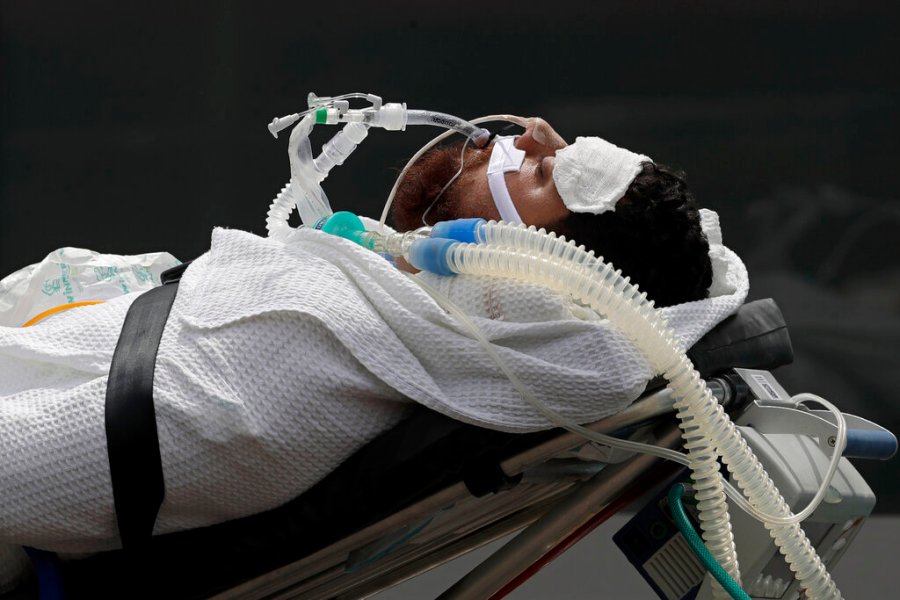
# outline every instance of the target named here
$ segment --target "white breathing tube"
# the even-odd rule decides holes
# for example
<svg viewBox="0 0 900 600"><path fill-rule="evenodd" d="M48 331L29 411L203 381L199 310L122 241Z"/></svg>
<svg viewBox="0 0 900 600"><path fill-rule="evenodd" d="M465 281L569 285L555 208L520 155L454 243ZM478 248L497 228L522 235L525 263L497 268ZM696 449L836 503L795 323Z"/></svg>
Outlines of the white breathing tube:
<svg viewBox="0 0 900 600"><path fill-rule="evenodd" d="M683 428L687 455L660 451L654 447L652 452L687 464L692 471L704 541L720 564L739 582L739 572L722 479L717 460L719 455L750 502L742 502L741 494L732 494L740 505L762 520L810 598L841 598L840 594L798 523L814 510L827 488L828 478L811 504L801 513L793 515L762 466L682 351L677 346L669 330L646 297L611 265L565 239L532 227L491 222L478 229L477 244L457 243L445 246L446 264L452 272L510 277L542 285L561 293L568 294L608 317L642 351L654 370L664 374L677 399L675 406ZM553 422L600 442L644 453L647 447L602 436L566 421L535 398L507 366L500 366L514 385L542 414ZM846 439L846 428L839 418L839 436L828 474L833 475ZM459 310L438 301L471 329L474 324ZM494 360L500 359L475 327L473 332ZM826 401L815 398L837 415L839 411ZM407 258L416 264L414 249Z"/></svg>
<svg viewBox="0 0 900 600"><path fill-rule="evenodd" d="M671 449L612 436L594 431L567 419L554 411L536 397L514 372L475 323L463 311L444 295L421 279L410 275L410 279L422 287L437 303L466 327L521 395L549 421L560 427L578 434L591 441L615 448L637 453L649 454L687 466L691 464L684 453ZM821 404L836 416L838 430L835 437L835 447L827 471L815 496L803 510L788 517L766 514L749 502L740 491L728 482L724 482L725 493L736 505L759 521L787 525L801 522L811 515L821 503L839 466L842 450L846 446L847 432L846 421L838 408L827 400L811 393L800 393L791 398L797 405L810 400Z"/></svg>
<svg viewBox="0 0 900 600"><path fill-rule="evenodd" d="M825 481L809 506L794 516L755 456L682 351L649 300L616 269L579 245L533 227L491 222L478 227L473 244L443 239L421 239L424 231L385 236L375 232L356 231L346 236L373 250L389 250L423 269L421 243L440 242L426 250L428 265L441 264L436 272L502 276L535 283L576 299L609 318L642 352L655 372L664 374L676 399L675 407L683 430L686 454L601 435L563 418L538 400L522 383L465 314L419 280L436 301L468 327L519 392L550 421L599 442L637 452L647 452L686 464L692 472L703 539L717 561L737 582L741 581L725 495L726 485L719 471L719 455L746 496L732 489L729 494L737 505L762 521L811 599L836 599L842 597L798 523L813 512L825 494L846 443L846 428L839 410L826 401L813 397L836 415L838 423L837 443ZM354 125L345 142L331 144L334 151L328 160L312 160L307 139L316 117L308 113L291 134L292 179L271 205L267 226L270 236L281 237L291 230L286 222L294 203L311 205L309 226L332 213L319 184L334 164L341 164L371 123L353 119L335 138ZM430 148L453 133L449 131L431 141L413 157L398 177L381 217L383 225L398 187L409 166ZM463 134L471 137L476 124L490 120L503 120L525 125L525 119L508 115L496 115L472 120ZM438 117L416 116L424 122L449 126ZM724 591L717 584L713 586L714 596L723 597ZM297 202L294 194L306 195Z"/></svg>

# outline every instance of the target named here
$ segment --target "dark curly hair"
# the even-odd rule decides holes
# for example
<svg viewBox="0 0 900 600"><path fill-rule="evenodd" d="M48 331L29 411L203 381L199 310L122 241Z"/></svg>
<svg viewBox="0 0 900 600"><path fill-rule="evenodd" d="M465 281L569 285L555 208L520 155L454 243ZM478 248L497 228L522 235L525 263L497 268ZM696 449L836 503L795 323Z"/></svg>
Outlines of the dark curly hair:
<svg viewBox="0 0 900 600"><path fill-rule="evenodd" d="M600 214L572 213L563 221L549 228L557 233L576 241L611 262L640 287L657 306L666 306L705 298L712 279L708 242L700 226L699 212L694 198L687 186L683 172L661 164L646 162L628 189L625 196L617 202L615 210Z"/></svg>

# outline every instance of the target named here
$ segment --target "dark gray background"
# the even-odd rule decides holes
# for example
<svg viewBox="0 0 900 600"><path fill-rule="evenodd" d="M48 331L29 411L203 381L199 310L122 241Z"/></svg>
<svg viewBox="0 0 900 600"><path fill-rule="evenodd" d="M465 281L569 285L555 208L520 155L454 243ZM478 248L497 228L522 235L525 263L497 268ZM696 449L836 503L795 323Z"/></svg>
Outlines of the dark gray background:
<svg viewBox="0 0 900 600"><path fill-rule="evenodd" d="M900 252L897 151L900 38L896 2L853 7L844 2L790 3L658 3L618 0L614 2L516 2L238 3L7 2L0 5L0 144L0 275L38 260L57 247L71 245L122 254L167 250L185 261L205 251L213 225L263 232L269 200L289 177L285 139L273 140L264 127L273 117L303 109L308 91L329 95L357 90L466 117L498 112L545 116L566 138L592 133L686 170L700 203L721 213L726 242L744 258L750 271L752 297L775 296L791 326L798 362L779 374L789 391L820 392L846 409L900 431L897 391L900 386ZM404 134L375 131L353 157L324 183L334 208L377 215L399 167L434 131L412 130ZM900 511L900 470L895 462L861 467L881 498L879 510Z"/></svg>

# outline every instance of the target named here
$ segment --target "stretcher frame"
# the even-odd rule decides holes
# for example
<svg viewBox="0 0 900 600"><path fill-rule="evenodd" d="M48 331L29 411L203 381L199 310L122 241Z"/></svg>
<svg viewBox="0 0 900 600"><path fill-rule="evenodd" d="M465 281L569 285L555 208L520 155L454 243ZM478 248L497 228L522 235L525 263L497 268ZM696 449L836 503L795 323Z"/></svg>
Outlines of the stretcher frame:
<svg viewBox="0 0 900 600"><path fill-rule="evenodd" d="M443 600L501 597L498 593L585 525L618 498L637 495L653 482L645 481L648 473L657 484L674 471L660 467L661 460L644 454L623 459L614 452L606 464L569 458L588 443L575 433L565 432L503 461L500 466L508 477L522 477L513 488L475 498L463 482L456 483L382 520L297 561L213 596L214 600L351 599L366 598L518 530L523 531L439 597ZM679 431L671 418L673 399L668 388L647 394L621 412L588 425L594 431L608 434L637 428L637 434L650 435L658 445L674 449L680 443ZM716 394L728 401L725 386L715 386Z"/></svg>

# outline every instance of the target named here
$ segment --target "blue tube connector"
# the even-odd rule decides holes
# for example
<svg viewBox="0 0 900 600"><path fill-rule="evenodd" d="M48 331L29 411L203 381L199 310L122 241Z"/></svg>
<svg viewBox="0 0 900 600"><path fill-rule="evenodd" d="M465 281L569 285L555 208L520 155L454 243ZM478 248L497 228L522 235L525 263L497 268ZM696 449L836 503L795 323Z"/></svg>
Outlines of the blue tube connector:
<svg viewBox="0 0 900 600"><path fill-rule="evenodd" d="M439 222L432 227L431 238L445 238L466 243L479 243L478 231L487 221L481 218L466 218Z"/></svg>
<svg viewBox="0 0 900 600"><path fill-rule="evenodd" d="M460 242L452 239L434 238L420 239L412 243L409 252L409 261L411 265L420 270L447 276L457 274L450 268L448 259L451 248Z"/></svg>

